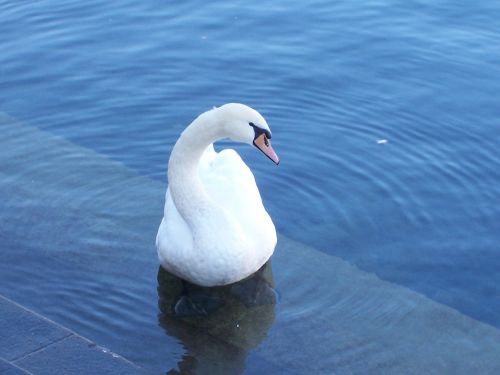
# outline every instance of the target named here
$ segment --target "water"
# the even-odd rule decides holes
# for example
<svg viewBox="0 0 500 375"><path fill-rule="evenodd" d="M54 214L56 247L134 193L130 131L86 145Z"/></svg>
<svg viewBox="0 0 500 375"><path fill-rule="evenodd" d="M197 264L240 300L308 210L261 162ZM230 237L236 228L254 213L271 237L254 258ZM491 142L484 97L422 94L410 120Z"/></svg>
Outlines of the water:
<svg viewBox="0 0 500 375"><path fill-rule="evenodd" d="M89 148L128 167L158 184L164 183L169 150L183 127L204 110L233 100L256 107L267 119L273 131L273 145L283 161L278 168L248 146L233 145L253 169L266 205L280 233L345 260L388 281L402 285L496 328L500 328L499 268L500 160L498 156L500 108L495 97L500 88L499 43L500 33L495 26L500 15L500 5L485 1L432 1L308 2L278 2L265 6L243 2L174 4L156 1L108 3L100 1L0 2L0 110L82 147ZM159 360L161 349L138 352L134 344L122 342L134 327L151 327L143 333L145 342L158 334L150 325L158 313L156 288L155 262L142 264L137 281L131 283L128 265L91 282L87 275L103 261L101 248L118 248L126 242L104 209L98 216L100 225L84 222L93 235L88 241L89 254L80 258L81 273L64 275L72 281L58 289L59 276L36 274L37 266L50 271L50 259L58 259L50 242L39 244L48 258L26 256L20 264L15 252L5 257L17 266L0 274L0 283L19 300L84 334L153 369L173 369L184 349L172 344ZM18 223L31 223L33 206L39 207L39 217L50 218L58 230L79 227L66 218L58 221L60 204L69 205L75 215L82 210L68 199L49 205L33 198L24 202L14 189L3 207L17 213ZM31 284L11 289L20 274L29 275L51 291L45 301ZM2 247L38 247L12 239L16 230L2 227ZM151 217L143 221L144 231L153 237L162 207L152 206ZM52 303L59 298L67 298L88 289L74 309ZM16 179L19 168L6 168L14 162L2 161L2 178ZM61 239L60 252L79 253L68 240ZM148 244L133 260L155 257ZM56 167L42 161L36 170L49 172ZM127 218L127 206L117 199L116 205ZM116 193L102 186L96 196ZM312 308L317 301L309 298L303 309ZM110 297L95 302L98 295ZM163 340L176 341L167 334Z"/></svg>

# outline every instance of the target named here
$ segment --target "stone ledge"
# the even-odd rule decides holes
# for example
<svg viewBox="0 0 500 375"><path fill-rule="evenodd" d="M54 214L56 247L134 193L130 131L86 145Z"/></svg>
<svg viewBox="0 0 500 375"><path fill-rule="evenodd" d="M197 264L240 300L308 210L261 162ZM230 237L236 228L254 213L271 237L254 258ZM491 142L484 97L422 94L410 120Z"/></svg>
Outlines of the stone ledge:
<svg viewBox="0 0 500 375"><path fill-rule="evenodd" d="M60 325L0 295L0 318L2 333L0 337L0 373L12 375L33 374L80 374L147 374L144 370L117 354L111 352L104 348Z"/></svg>
<svg viewBox="0 0 500 375"><path fill-rule="evenodd" d="M20 375L33 374L20 368L13 364L0 359L0 374L5 375Z"/></svg>

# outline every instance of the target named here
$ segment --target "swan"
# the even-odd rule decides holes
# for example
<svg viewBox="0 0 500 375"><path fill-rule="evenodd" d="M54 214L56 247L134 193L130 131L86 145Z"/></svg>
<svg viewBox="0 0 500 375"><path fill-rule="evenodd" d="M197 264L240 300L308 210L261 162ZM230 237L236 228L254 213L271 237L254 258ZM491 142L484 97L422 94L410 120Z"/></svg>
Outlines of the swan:
<svg viewBox="0 0 500 375"><path fill-rule="evenodd" d="M277 241L275 225L264 207L253 174L235 150L229 149L216 152L212 146L215 141L225 138L255 146L277 165L280 160L270 144L271 132L266 120L255 110L240 103L229 103L201 114L183 131L173 148L168 163L168 185L165 198L164 215L158 230L156 241L159 261L163 268L182 279L201 286L208 287L230 284L242 280L259 270L268 260L274 251Z"/></svg>

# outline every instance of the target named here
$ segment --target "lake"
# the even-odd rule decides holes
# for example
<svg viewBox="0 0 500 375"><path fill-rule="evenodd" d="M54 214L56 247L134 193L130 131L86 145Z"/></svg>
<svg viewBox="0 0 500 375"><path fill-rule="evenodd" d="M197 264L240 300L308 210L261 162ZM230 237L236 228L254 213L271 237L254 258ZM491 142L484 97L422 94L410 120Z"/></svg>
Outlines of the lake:
<svg viewBox="0 0 500 375"><path fill-rule="evenodd" d="M264 356L262 348L300 316L309 320L338 307L335 291L313 291L313 283L336 282L328 268L308 279L299 263L285 271L286 262L312 263L312 258L356 268L345 275L373 275L381 283L393 285L490 327L496 332L500 327L500 175L499 32L500 4L486 1L462 1L275 2L263 5L242 1L213 3L152 1L115 3L64 1L0 2L0 111L27 126L10 127L0 168L2 220L0 239L4 260L0 275L0 292L159 374L177 367L188 352L207 372L216 371L200 358L232 364L223 373L293 372L291 363L276 364ZM213 358L190 342L211 339L169 323L157 305L161 286L153 240L162 214L168 156L179 134L199 113L227 102L242 102L262 112L273 132L273 146L282 160L278 168L253 148L223 141L215 148L234 147L254 172L261 194L284 244L272 266L278 297L276 308L267 307L256 339L220 349ZM369 314L384 333L393 320L376 320L383 315L376 300L367 299L364 306L352 304L350 314ZM310 251L285 251L302 247L304 243ZM223 362L227 352L237 360Z"/></svg>

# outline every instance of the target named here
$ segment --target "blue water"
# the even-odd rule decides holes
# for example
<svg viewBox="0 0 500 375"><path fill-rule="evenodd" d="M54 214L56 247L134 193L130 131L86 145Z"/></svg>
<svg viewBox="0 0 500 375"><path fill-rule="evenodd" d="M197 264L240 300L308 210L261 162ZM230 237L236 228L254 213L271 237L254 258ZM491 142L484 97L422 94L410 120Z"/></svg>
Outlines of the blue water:
<svg viewBox="0 0 500 375"><path fill-rule="evenodd" d="M234 145L255 173L265 204L281 233L350 262L389 281L405 286L500 329L500 229L500 160L499 155L500 29L500 3L489 1L422 1L314 2L278 1L266 5L241 1L210 3L68 1L0 2L0 111L115 159L145 175L164 182L169 152L179 133L198 113L226 102L244 102L264 114L273 131L273 144L282 161L278 168L250 147Z"/></svg>

